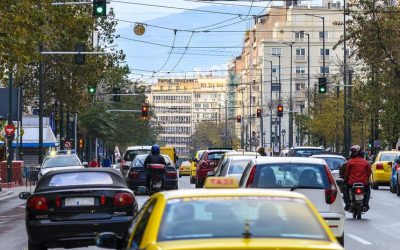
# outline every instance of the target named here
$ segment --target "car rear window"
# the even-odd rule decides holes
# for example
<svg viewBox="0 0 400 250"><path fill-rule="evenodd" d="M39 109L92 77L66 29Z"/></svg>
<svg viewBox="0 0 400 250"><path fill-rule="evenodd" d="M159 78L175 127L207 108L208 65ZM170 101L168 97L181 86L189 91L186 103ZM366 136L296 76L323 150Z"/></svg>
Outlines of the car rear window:
<svg viewBox="0 0 400 250"><path fill-rule="evenodd" d="M382 154L380 160L381 161L394 161L394 158L395 160L397 154L393 153L385 153L387 154Z"/></svg>
<svg viewBox="0 0 400 250"><path fill-rule="evenodd" d="M318 154L323 152L323 149L293 149L292 154L291 156L298 157L308 157L314 154Z"/></svg>
<svg viewBox="0 0 400 250"><path fill-rule="evenodd" d="M220 160L223 156L225 152L209 152L208 155L208 159L211 160Z"/></svg>
<svg viewBox="0 0 400 250"><path fill-rule="evenodd" d="M317 158L325 160L330 170L339 170L340 166L341 167L343 163L344 164L346 160L342 158L338 157L315 157Z"/></svg>
<svg viewBox="0 0 400 250"><path fill-rule="evenodd" d="M264 188L285 188L300 187L321 188L321 189L329 187L329 183L326 171L324 165L316 164L292 164L281 163L277 164L273 164L257 165L253 183L251 187Z"/></svg>
<svg viewBox="0 0 400 250"><path fill-rule="evenodd" d="M78 157L75 155L58 155L56 156L48 156L45 160L43 164L42 168L64 167L71 166L81 166L81 164Z"/></svg>
<svg viewBox="0 0 400 250"><path fill-rule="evenodd" d="M142 149L140 150L130 150L126 151L125 155L124 156L124 160L127 161L132 161L135 157L137 155L145 154L149 154L150 152L150 150Z"/></svg>
<svg viewBox="0 0 400 250"><path fill-rule="evenodd" d="M232 160L231 164L230 165L228 170L228 174L242 174L244 170L248 164L251 160L252 159L247 159L249 160Z"/></svg>
<svg viewBox="0 0 400 250"><path fill-rule="evenodd" d="M80 186L85 185L83 186L98 185L107 185L113 184L113 181L111 177L108 173L85 172L80 172L82 173L62 173L54 175L52 177L48 185L49 187L72 186Z"/></svg>
<svg viewBox="0 0 400 250"><path fill-rule="evenodd" d="M302 199L292 198L268 197L235 197L228 196L224 197L197 197L169 200L165 209L158 236L158 241L184 240L189 239L222 238L243 238L243 234L249 234L253 238L290 238L320 240L328 240L325 231L309 207Z"/></svg>

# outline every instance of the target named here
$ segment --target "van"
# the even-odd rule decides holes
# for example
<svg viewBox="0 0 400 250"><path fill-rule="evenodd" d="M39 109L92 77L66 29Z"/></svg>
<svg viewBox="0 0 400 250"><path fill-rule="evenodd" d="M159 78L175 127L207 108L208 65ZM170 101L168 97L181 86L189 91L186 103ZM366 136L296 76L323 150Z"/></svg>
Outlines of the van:
<svg viewBox="0 0 400 250"><path fill-rule="evenodd" d="M178 159L178 156L176 155L176 151L174 147L172 146L163 146L165 147L160 147L161 154L164 154L169 156L172 160L175 165Z"/></svg>

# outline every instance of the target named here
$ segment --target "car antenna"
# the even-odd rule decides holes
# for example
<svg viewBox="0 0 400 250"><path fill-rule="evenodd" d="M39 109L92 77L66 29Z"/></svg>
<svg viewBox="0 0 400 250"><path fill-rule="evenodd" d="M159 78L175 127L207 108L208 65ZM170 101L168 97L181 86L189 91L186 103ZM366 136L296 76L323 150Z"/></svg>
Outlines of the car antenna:
<svg viewBox="0 0 400 250"><path fill-rule="evenodd" d="M249 239L252 235L250 231L250 224L247 222L245 222L245 226L244 231L242 234L245 239Z"/></svg>

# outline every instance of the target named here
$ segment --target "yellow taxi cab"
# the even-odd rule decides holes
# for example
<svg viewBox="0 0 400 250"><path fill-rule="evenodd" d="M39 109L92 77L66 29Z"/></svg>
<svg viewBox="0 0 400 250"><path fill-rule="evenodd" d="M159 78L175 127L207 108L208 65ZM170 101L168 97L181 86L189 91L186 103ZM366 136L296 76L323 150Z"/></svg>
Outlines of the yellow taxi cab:
<svg viewBox="0 0 400 250"><path fill-rule="evenodd" d="M179 169L179 177L184 176L190 176L191 170L191 163L188 161L183 161L180 166Z"/></svg>
<svg viewBox="0 0 400 250"><path fill-rule="evenodd" d="M303 195L295 192L258 189L237 189L238 183L236 178L208 177L204 189L190 189L157 193L149 198L134 220L124 239L118 238L114 233L102 233L97 237L96 242L99 247L116 249L179 250L185 249L194 250L216 249L235 250L245 249L318 250L343 250L325 222L311 202Z"/></svg>
<svg viewBox="0 0 400 250"><path fill-rule="evenodd" d="M380 185L381 186L389 186L392 172L392 168L393 162L396 156L400 153L399 151L394 150L392 151L383 151L379 152L375 159L375 160L371 166L372 173L370 178L371 186L374 189L378 189Z"/></svg>
<svg viewBox="0 0 400 250"><path fill-rule="evenodd" d="M200 150L196 152L194 156L191 160L191 167L190 178L190 182L191 184L195 184L196 176L196 165L201 157L203 152L206 150Z"/></svg>

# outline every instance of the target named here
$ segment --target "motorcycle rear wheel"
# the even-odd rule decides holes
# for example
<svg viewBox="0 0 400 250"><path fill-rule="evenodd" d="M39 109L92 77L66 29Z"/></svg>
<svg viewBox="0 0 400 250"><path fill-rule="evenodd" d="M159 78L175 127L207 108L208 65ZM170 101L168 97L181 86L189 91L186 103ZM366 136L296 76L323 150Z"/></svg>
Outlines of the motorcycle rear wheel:
<svg viewBox="0 0 400 250"><path fill-rule="evenodd" d="M356 211L356 215L357 219L359 219L360 220L362 216L362 205L361 204L357 204Z"/></svg>

